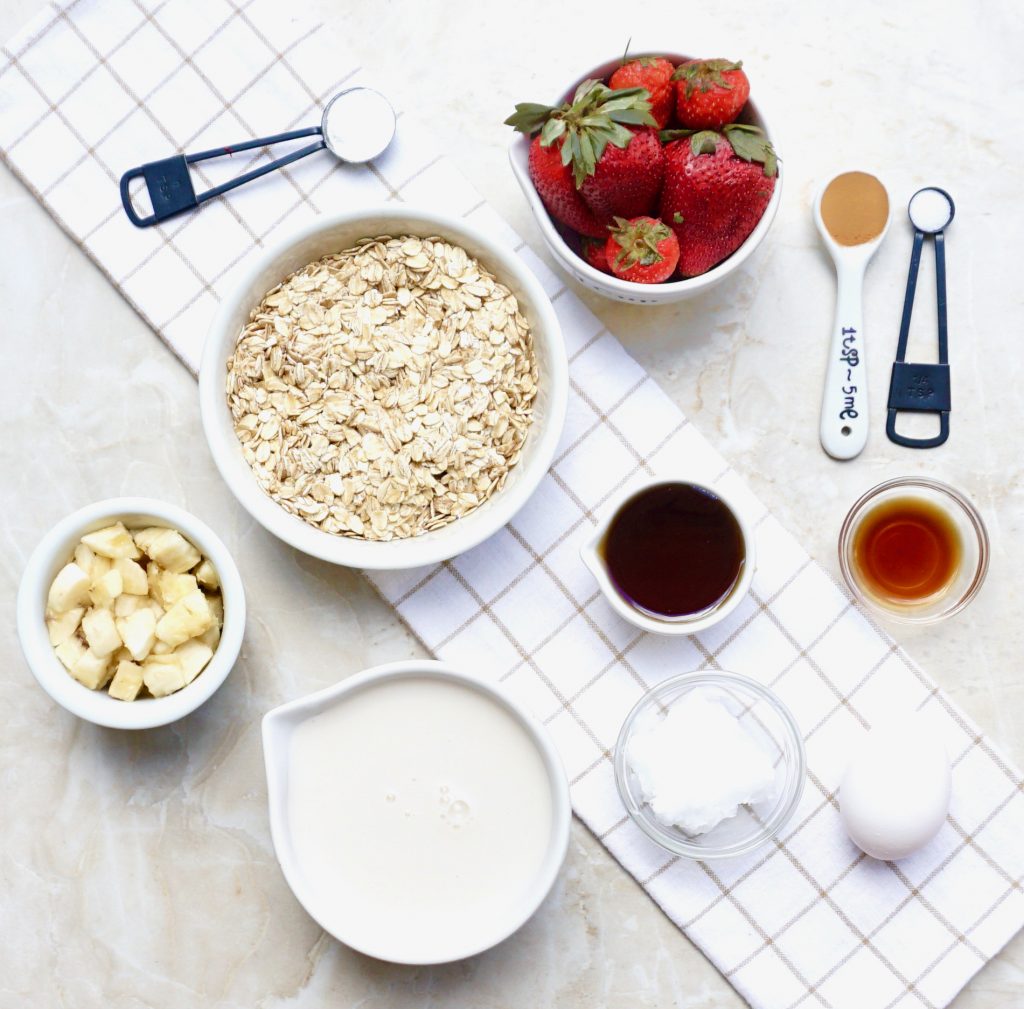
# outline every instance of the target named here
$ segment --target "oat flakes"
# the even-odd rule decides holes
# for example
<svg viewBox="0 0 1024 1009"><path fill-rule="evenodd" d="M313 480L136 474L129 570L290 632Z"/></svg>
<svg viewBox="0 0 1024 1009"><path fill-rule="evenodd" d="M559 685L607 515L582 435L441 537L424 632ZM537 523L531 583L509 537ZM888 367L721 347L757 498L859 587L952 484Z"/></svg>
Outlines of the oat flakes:
<svg viewBox="0 0 1024 1009"><path fill-rule="evenodd" d="M261 487L282 507L327 533L373 540L404 538L437 529L473 511L499 490L518 461L529 429L537 387L537 370L530 329L513 295L464 250L439 238L385 237L364 240L352 248L307 265L269 292L251 315L228 362L226 389L236 434Z"/></svg>

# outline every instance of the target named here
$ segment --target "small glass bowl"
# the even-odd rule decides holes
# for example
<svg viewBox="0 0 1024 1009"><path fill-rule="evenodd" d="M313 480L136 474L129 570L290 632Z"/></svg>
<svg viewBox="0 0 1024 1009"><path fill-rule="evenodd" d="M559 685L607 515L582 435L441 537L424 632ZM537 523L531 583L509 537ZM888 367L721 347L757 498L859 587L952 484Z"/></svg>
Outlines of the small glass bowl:
<svg viewBox="0 0 1024 1009"><path fill-rule="evenodd" d="M979 591L988 570L990 549L987 533L982 518L972 503L952 487L935 480L914 477L888 480L874 487L859 498L851 508L841 528L838 548L840 565L844 579L855 598L866 607L888 618L905 623L928 624L943 620L964 609ZM955 525L961 539L962 553L960 565L950 584L939 593L921 602L902 603L886 599L875 594L864 584L854 556L854 544L860 523L877 507L888 500L910 497L920 498L941 509Z"/></svg>
<svg viewBox="0 0 1024 1009"><path fill-rule="evenodd" d="M802 734L792 714L773 692L748 676L724 671L699 671L674 676L647 692L627 716L617 740L614 758L615 781L622 801L632 820L656 843L677 855L703 861L747 854L776 836L794 813L804 789L806 763ZM708 698L724 704L758 743L774 757L776 784L772 797L740 808L738 813L704 834L692 835L659 822L644 799L637 777L627 763L626 752L632 735L666 714L669 707L685 694L695 690L703 691Z"/></svg>

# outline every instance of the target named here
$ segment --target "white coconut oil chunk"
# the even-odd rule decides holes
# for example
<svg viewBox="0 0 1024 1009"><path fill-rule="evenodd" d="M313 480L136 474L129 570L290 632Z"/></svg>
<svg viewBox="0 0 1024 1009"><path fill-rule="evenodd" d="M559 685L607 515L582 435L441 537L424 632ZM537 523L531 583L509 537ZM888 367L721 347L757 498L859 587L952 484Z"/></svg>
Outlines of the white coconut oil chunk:
<svg viewBox="0 0 1024 1009"><path fill-rule="evenodd" d="M775 773L769 756L735 716L723 705L693 690L674 702L665 716L636 731L629 741L626 758L656 819L667 827L676 827L690 835L704 834L738 813L742 806L770 799L775 789Z"/></svg>
<svg viewBox="0 0 1024 1009"><path fill-rule="evenodd" d="M339 93L329 102L324 111L321 128L327 146L338 158L350 163L364 163L378 156L388 147L395 133L396 117L390 102L377 91L364 87L355 87Z"/></svg>

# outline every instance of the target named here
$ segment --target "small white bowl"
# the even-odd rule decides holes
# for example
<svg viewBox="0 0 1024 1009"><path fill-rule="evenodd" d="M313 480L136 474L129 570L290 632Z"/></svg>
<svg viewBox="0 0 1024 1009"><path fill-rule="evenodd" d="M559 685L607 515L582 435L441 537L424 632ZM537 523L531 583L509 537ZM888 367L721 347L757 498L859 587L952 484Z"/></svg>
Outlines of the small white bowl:
<svg viewBox="0 0 1024 1009"><path fill-rule="evenodd" d="M740 268L765 238L775 218L781 199L783 173L781 161L771 198L758 224L739 248L725 260L701 276L658 284L643 284L622 280L590 266L569 243L573 240L571 230L557 222L549 215L530 178L528 168L529 149L532 137L517 133L509 145L509 158L514 173L529 203L548 248L566 271L582 285L600 295L623 302L651 305L673 303L694 297L713 287ZM621 56L601 64L579 78L553 104L560 104L570 98L580 83L588 79L607 79L621 63ZM753 100L749 100L738 122L759 126L771 137L766 121ZM631 58L644 55L662 55L677 64L693 58L658 50L630 53Z"/></svg>
<svg viewBox="0 0 1024 1009"><path fill-rule="evenodd" d="M271 533L302 552L341 566L381 570L423 566L446 560L473 547L503 527L527 501L550 466L563 427L568 395L568 363L560 327L552 305L536 278L516 253L461 218L406 206L391 205L319 217L260 255L223 299L205 340L199 383L202 422L214 461L231 491L251 515ZM284 510L261 489L235 435L225 392L226 365L251 311L267 292L294 271L324 256L350 248L359 238L404 234L441 237L462 246L513 292L531 326L539 376L532 424L518 464L509 474L503 489L473 512L440 529L407 539L377 542L327 534Z"/></svg>
<svg viewBox="0 0 1024 1009"><path fill-rule="evenodd" d="M643 630L665 635L691 635L705 630L720 622L734 611L748 591L756 568L755 543L752 529L735 502L720 490L682 476L668 476L655 479L622 493L607 510L594 535L580 550L581 559L594 576L604 596L616 612L626 620ZM611 579L606 562L600 551L600 546L613 520L624 505L642 492L654 486L683 483L705 491L721 500L733 514L739 526L744 546L744 564L739 578L729 594L721 603L710 610L690 617L660 618L640 609L620 593Z"/></svg>
<svg viewBox="0 0 1024 1009"><path fill-rule="evenodd" d="M227 677L239 654L245 628L246 602L240 574L225 545L208 526L183 509L155 499L130 497L95 502L66 517L48 532L33 551L22 577L17 598L17 625L22 650L30 668L40 685L57 703L75 715L99 725L122 729L146 729L171 723L192 712L212 696ZM220 579L225 618L218 646L208 664L190 684L175 693L160 698L144 697L128 703L112 697L104 690L91 690L75 680L56 657L45 624L46 598L55 575L70 559L81 536L119 521L131 528L158 526L178 529L214 565Z"/></svg>
<svg viewBox="0 0 1024 1009"><path fill-rule="evenodd" d="M288 884L303 907L328 933L357 951L384 961L416 965L449 962L478 954L510 937L535 913L553 885L566 857L572 813L567 779L559 755L546 731L520 706L492 684L435 660L411 660L377 666L345 679L335 685L273 709L263 717L262 732L267 779L270 826L275 852ZM447 680L480 692L511 714L532 740L547 772L552 806L551 830L545 858L529 892L523 894L515 909L500 914L468 945L458 946L436 935L426 936L422 956L404 946L400 951L363 939L360 919L343 904L330 903L302 870L295 850L288 817L289 776L292 735L297 726L359 692L382 682L405 678ZM507 829L515 831L514 822Z"/></svg>

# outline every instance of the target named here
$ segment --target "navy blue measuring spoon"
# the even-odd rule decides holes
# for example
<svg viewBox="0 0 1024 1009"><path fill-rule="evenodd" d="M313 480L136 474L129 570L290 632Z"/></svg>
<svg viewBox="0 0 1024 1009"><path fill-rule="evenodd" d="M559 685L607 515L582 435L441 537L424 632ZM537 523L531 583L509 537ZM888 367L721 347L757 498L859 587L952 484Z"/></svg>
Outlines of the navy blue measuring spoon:
<svg viewBox="0 0 1024 1009"><path fill-rule="evenodd" d="M336 94L326 105L319 125L191 154L181 154L133 168L124 173L120 181L121 200L127 216L136 227L147 227L194 208L235 188L324 149L328 150L343 162L364 163L377 157L388 147L395 134L396 117L392 106L383 95L368 87L353 87ZM201 193L195 192L188 166L203 161L306 137L317 137L316 142ZM134 208L129 190L131 181L143 177L153 209L153 213L142 218Z"/></svg>
<svg viewBox="0 0 1024 1009"><path fill-rule="evenodd" d="M896 444L912 448L927 448L941 445L949 438L949 416L951 408L950 370L948 356L947 309L945 273L944 232L955 216L955 205L950 195L938 187L926 187L913 195L908 205L908 213L915 232L896 356L890 383L886 432L889 439ZM926 236L934 237L938 326L938 364L909 363L905 360L920 261ZM895 431L897 415L901 411L938 413L940 422L940 432L932 438L910 438Z"/></svg>

